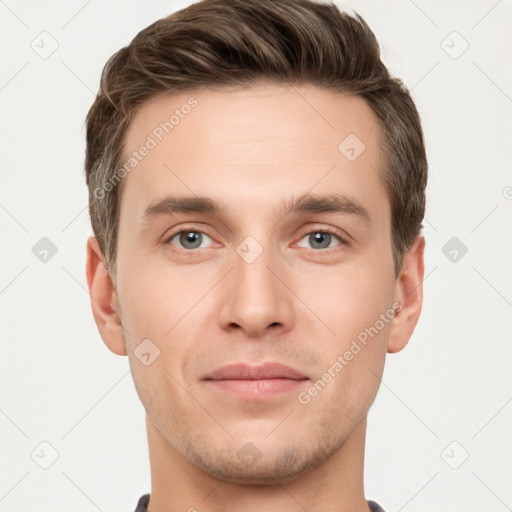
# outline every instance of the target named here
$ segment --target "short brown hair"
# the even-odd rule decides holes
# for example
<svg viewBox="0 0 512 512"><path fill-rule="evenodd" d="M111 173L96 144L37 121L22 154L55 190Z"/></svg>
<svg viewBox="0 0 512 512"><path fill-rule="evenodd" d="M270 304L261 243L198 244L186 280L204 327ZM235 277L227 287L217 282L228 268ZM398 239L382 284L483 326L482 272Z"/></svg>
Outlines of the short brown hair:
<svg viewBox="0 0 512 512"><path fill-rule="evenodd" d="M391 231L395 276L399 274L403 256L421 231L425 208L425 192L428 168L423 135L419 115L409 92L400 80L390 75L380 58L380 49L374 34L360 15L341 12L335 4L308 0L203 0L157 21L138 33L131 43L111 56L103 69L99 91L86 119L87 143L85 165L86 179L89 189L89 210L93 229L111 275L115 275L120 196L123 182L106 194L103 187L114 176L122 161L124 136L135 112L146 102L157 95L212 86L250 86L257 83L308 84L332 91L364 98L375 114L383 133L385 166L381 174L389 197L392 215Z"/></svg>

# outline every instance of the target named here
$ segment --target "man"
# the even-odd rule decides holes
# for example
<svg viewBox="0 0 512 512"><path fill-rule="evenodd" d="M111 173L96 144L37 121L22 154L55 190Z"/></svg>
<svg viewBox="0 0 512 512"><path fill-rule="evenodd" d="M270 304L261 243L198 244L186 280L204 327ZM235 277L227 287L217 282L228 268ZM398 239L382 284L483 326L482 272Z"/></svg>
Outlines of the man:
<svg viewBox="0 0 512 512"><path fill-rule="evenodd" d="M112 353L128 356L137 392L145 408L151 472L151 492L141 497L136 511L264 511L355 512L383 510L377 503L364 498L363 465L367 414L378 390L386 353L401 351L412 335L421 311L425 240L421 234L427 176L427 162L419 117L408 91L382 64L374 35L360 16L340 12L334 5L306 0L204 0L150 25L110 59L103 70L100 90L87 118L86 171L94 236L87 241L87 275L93 313L102 338Z"/></svg>

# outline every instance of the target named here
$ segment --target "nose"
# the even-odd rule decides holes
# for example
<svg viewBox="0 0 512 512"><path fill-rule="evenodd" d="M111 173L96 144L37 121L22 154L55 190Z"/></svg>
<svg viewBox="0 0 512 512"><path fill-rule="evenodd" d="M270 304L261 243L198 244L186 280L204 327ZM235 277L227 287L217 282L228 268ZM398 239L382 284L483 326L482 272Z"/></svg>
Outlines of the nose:
<svg viewBox="0 0 512 512"><path fill-rule="evenodd" d="M289 287L290 276L286 269L286 264L269 250L264 249L262 253L253 261L244 258L237 253L233 255L233 269L226 277L227 283L223 289L222 304L219 314L219 321L222 328L229 331L240 330L244 332L247 337L255 338L264 336L270 331L274 334L280 334L291 329L294 319L293 300L294 296Z"/></svg>

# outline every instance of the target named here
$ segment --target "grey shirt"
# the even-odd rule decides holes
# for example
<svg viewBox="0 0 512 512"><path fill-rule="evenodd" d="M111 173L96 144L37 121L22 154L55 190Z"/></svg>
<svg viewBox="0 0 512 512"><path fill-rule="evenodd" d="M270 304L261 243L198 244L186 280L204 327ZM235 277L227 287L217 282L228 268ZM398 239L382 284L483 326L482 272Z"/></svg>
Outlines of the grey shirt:
<svg viewBox="0 0 512 512"><path fill-rule="evenodd" d="M136 508L134 512L147 512L147 507L149 502L150 494L143 494L145 495L141 496L139 500ZM372 501L368 501L368 504L370 508L371 512L385 512L376 502Z"/></svg>

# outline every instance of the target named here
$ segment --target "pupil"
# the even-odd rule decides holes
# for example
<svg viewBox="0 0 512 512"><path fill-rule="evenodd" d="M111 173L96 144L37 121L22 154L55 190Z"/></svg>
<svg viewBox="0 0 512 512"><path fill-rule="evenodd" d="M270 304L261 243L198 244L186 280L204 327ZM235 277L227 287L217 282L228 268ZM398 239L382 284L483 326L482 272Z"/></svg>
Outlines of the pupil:
<svg viewBox="0 0 512 512"><path fill-rule="evenodd" d="M326 233L318 232L314 234L314 243L318 243L320 246L320 248L324 248L329 246L330 236L330 234Z"/></svg>
<svg viewBox="0 0 512 512"><path fill-rule="evenodd" d="M182 233L181 237L181 241L184 246L188 248L195 248L199 247L201 244L200 238L201 234L202 233L190 231Z"/></svg>

